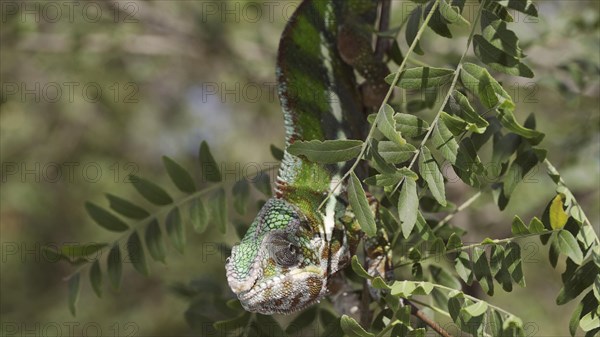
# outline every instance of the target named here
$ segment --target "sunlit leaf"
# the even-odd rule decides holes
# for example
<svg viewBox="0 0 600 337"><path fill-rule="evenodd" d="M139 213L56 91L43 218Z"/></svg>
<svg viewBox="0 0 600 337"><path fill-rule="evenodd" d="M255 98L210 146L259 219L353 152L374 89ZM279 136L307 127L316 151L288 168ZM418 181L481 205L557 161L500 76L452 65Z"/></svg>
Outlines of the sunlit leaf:
<svg viewBox="0 0 600 337"><path fill-rule="evenodd" d="M580 266L583 261L583 254L575 238L569 231L565 230L560 230L553 234L554 237L553 244L555 244L559 252L569 257L574 262Z"/></svg>
<svg viewBox="0 0 600 337"><path fill-rule="evenodd" d="M399 113L393 116L396 121L396 129L403 135L407 137L417 137L426 133L429 126L427 122L413 115L403 113Z"/></svg>
<svg viewBox="0 0 600 337"><path fill-rule="evenodd" d="M372 279L373 277L364 269L357 256L356 255L352 257L351 264L352 269L355 273L361 277L368 279Z"/></svg>
<svg viewBox="0 0 600 337"><path fill-rule="evenodd" d="M569 215L563 210L563 199L561 194L557 194L553 199L550 205L549 213L550 219L549 218L552 229L560 229L564 227L567 222Z"/></svg>
<svg viewBox="0 0 600 337"><path fill-rule="evenodd" d="M392 164L398 164L404 162L408 160L414 156L416 149L414 146L408 143L402 145L389 141L382 141L378 142L377 149L378 152L385 161Z"/></svg>
<svg viewBox="0 0 600 337"><path fill-rule="evenodd" d="M394 118L394 111L392 107L386 104L383 108L377 115L377 127L380 132L387 138L397 144L402 145L406 144L406 141L396 129L396 121Z"/></svg>
<svg viewBox="0 0 600 337"><path fill-rule="evenodd" d="M374 337L374 334L370 333L366 331L352 318L346 315L342 315L340 322L340 325L345 334L351 337Z"/></svg>
<svg viewBox="0 0 600 337"><path fill-rule="evenodd" d="M399 217L404 238L408 238L410 235L415 225L418 213L419 199L417 193L416 181L413 179L407 178L409 179L404 179L404 183L400 192L398 204Z"/></svg>
<svg viewBox="0 0 600 337"><path fill-rule="evenodd" d="M433 196L439 204L443 206L446 205L444 179L435 160L426 146L424 146L419 157L419 170L421 175L427 183L428 186Z"/></svg>
<svg viewBox="0 0 600 337"><path fill-rule="evenodd" d="M437 88L451 81L455 70L442 68L422 67L416 67L405 70L401 74L397 86L406 89L414 89ZM391 84L395 74L390 74L385 79L388 84Z"/></svg>
<svg viewBox="0 0 600 337"><path fill-rule="evenodd" d="M448 128L444 120L440 119L434 128L432 138L432 142L437 150L439 150L443 157L447 159L450 163L455 164L459 146L452 133Z"/></svg>

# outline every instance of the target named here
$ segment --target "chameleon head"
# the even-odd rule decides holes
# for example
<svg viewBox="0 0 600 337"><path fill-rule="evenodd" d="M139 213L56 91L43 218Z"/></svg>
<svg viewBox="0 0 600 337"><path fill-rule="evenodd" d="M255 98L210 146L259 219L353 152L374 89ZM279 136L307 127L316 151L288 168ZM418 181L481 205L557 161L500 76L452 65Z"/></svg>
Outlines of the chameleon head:
<svg viewBox="0 0 600 337"><path fill-rule="evenodd" d="M298 208L283 200L272 198L264 205L241 242L233 248L226 266L227 279L230 287L246 310L263 314L288 313L302 309L320 299L326 292L326 262L320 259L324 244L318 232L314 230L306 216Z"/></svg>

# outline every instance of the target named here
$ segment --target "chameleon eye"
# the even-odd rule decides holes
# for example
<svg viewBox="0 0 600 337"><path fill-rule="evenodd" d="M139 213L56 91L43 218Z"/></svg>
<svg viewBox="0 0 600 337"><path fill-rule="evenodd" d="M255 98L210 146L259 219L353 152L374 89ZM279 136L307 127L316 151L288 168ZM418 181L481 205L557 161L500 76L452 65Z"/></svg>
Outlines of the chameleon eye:
<svg viewBox="0 0 600 337"><path fill-rule="evenodd" d="M268 241L268 246L269 254L278 265L285 267L289 267L297 264L298 259L299 247L289 240L284 234L280 233L273 233Z"/></svg>
<svg viewBox="0 0 600 337"><path fill-rule="evenodd" d="M278 246L280 247L275 246L274 248L273 257L277 264L281 266L288 267L295 265L297 262L298 251L298 247L288 242L286 246Z"/></svg>

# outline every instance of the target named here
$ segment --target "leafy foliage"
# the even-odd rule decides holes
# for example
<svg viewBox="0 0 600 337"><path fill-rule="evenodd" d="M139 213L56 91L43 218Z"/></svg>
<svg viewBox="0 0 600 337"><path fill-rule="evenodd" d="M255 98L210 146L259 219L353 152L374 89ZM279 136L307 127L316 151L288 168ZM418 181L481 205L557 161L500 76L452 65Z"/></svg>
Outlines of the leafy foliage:
<svg viewBox="0 0 600 337"><path fill-rule="evenodd" d="M452 38L450 26L470 27L470 35L462 57L453 69L424 66L406 68L405 62L384 80L406 96L433 88L444 93L444 100L434 108L435 116L430 122L413 114L431 106L428 102L413 105L384 102L376 114L369 117L372 130L366 140L339 140L295 142L287 148L288 152L314 162L329 164L338 162L368 160L372 175L362 182L353 171L348 173L348 199L362 230L369 236L374 236L380 221L391 239L395 267L408 273L411 279L391 281L371 277L355 255L351 264L357 285L364 278L385 295L372 305L375 314L370 326L361 325L351 316L333 314L326 305L314 306L299 314L285 329L272 317L244 312L235 301L230 301L212 317L203 316L213 329L226 335L294 335L312 326L321 327L321 336L382 336L389 331L394 336L424 336L427 329L410 318L410 307L402 301L411 300L418 304L423 296L432 296L434 305L423 304L448 317L461 331L476 336L525 336L523 321L511 313L467 293L462 285L477 285L491 297L501 289L509 293L516 285L526 287L520 238L536 236L550 249L549 261L555 269L561 256L566 264L556 304L562 305L577 299L578 303L570 321L569 330L573 337L580 328L589 337L600 331L600 240L571 192L540 146L545 134L537 130L532 115L523 124L519 122L516 102L492 74L499 72L512 76L533 77L533 71L522 61L525 57L515 33L508 28L512 18L510 10L536 16L537 10L531 1L482 1L475 19L470 23L462 14L464 1L419 1L407 18L405 36L410 49L402 57L425 53L418 43L422 33L426 28L445 38ZM145 275L149 273L147 251L153 260L166 263L165 234L177 252L184 254L188 224L199 234L215 225L224 235L228 226L228 201L220 170L206 143L202 142L199 150L201 181L195 181L186 169L168 157L162 157L166 172L183 197L174 198L162 187L142 177L132 177L133 187L159 210L151 212L115 195L107 195L110 210L130 220L126 221L101 206L88 201L85 206L91 218L101 227L122 234L112 243L103 243L87 251L57 251L53 253L79 268L69 279L69 309L75 314L80 284L81 266L90 266L89 278L96 296L101 297L104 277L98 260L86 261L80 259L98 250L109 250L106 273L111 286L119 288L122 275L122 254L126 251L137 271ZM545 212L527 223L517 215L509 225L513 237L499 239L483 238L479 243L467 245L462 243L463 230L451 224L454 215L468 206L484 193L491 194L499 209L504 211L517 187L537 165L544 165L550 178L556 185L556 193L550 196ZM179 291L193 299L186 317L192 317L199 304L223 302L219 284L180 287ZM462 205L454 205L446 193L448 168L475 191L474 196ZM232 186L232 207L240 215L246 213L251 198L249 182L241 179ZM268 197L271 189L267 175L262 175L251 185ZM363 182L380 203L378 218L374 218ZM471 48L482 65L465 61L465 56ZM279 160L284 156L281 150L271 146L272 155ZM209 296L203 288L215 289L208 302L200 302ZM494 165L484 165L481 158L491 158ZM118 244L126 240L125 250ZM498 176L492 183L488 176ZM166 214L164 221L158 214Z"/></svg>

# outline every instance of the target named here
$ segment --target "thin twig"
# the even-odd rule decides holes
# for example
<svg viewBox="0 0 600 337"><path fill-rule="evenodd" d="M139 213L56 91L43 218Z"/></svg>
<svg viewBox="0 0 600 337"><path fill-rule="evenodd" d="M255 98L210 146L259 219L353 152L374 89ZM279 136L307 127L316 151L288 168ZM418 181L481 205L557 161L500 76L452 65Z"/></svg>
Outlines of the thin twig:
<svg viewBox="0 0 600 337"><path fill-rule="evenodd" d="M443 337L453 337L449 333L442 328L439 324L431 319L422 311L415 305L411 302L410 301L406 301L411 307L411 314L418 318L431 328L433 330Z"/></svg>
<svg viewBox="0 0 600 337"><path fill-rule="evenodd" d="M431 19L438 5L438 1L436 1L432 7L428 15L425 19L422 25L418 31L413 42L410 46L405 57L397 70L396 69L395 75L391 83L388 91L378 110L378 114L388 102L393 92L395 86L398 82L401 74L405 67L409 56L413 51L426 28L428 23ZM353 164L350 168L328 193L317 209L320 210L337 189L343 181L345 181L355 169L362 158L365 154L369 146L372 137L376 128L376 123L373 123L366 138L361 147L361 150Z"/></svg>
<svg viewBox="0 0 600 337"><path fill-rule="evenodd" d="M430 126L426 134L421 143L417 149L409 165L407 168L411 170L426 143L429 138L434 130L443 110L447 103L455 87L462 69L462 64L470 48L475 32L478 23L482 14L483 4L480 4L478 13L476 18L473 23L473 27L471 30L469 37L467 41L467 45L455 69L453 78L452 83L444 99L437 112L435 117ZM403 182L405 178L403 177L399 183L395 187L391 194L395 193ZM430 10L434 11L435 9ZM408 56L404 59L408 58Z"/></svg>

